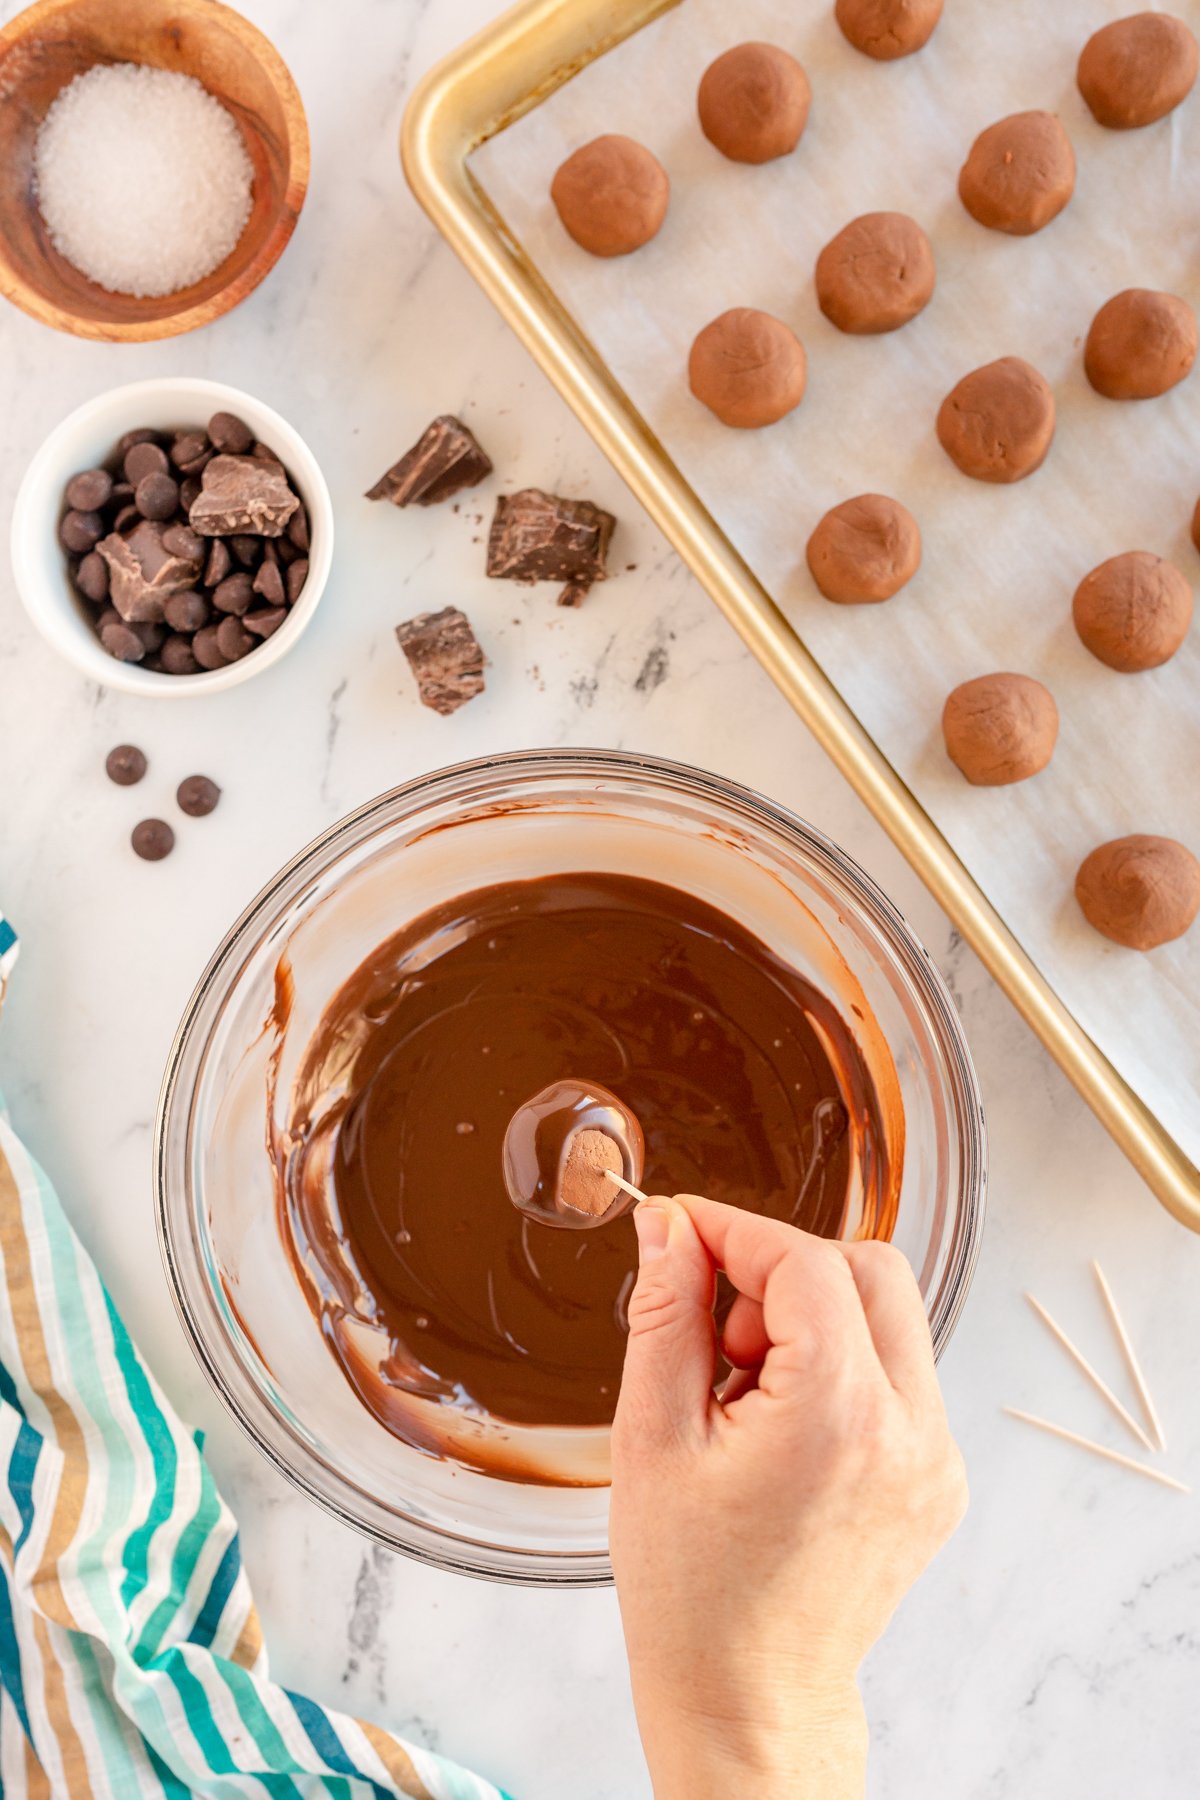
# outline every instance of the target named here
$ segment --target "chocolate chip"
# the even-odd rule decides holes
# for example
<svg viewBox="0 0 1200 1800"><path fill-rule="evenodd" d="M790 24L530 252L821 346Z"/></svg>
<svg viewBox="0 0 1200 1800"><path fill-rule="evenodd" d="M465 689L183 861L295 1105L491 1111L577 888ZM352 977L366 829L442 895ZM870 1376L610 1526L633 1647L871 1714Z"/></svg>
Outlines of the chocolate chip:
<svg viewBox="0 0 1200 1800"><path fill-rule="evenodd" d="M78 555L83 555L91 551L105 534L106 526L98 511L72 509L65 514L59 526L59 539L65 549Z"/></svg>
<svg viewBox="0 0 1200 1800"><path fill-rule="evenodd" d="M193 652L192 645L188 638L178 635L171 635L166 638L160 653L161 660L164 672L176 676L184 676L197 673L200 666Z"/></svg>
<svg viewBox="0 0 1200 1800"><path fill-rule="evenodd" d="M477 484L492 471L492 463L466 426L452 415L442 415L433 420L416 444L388 469L366 496L372 500L384 499L401 508L410 504L431 505L443 501L462 489Z"/></svg>
<svg viewBox="0 0 1200 1800"><path fill-rule="evenodd" d="M95 468L76 474L67 485L65 495L68 507L77 511L88 512L97 511L109 503L113 490L113 479L109 472L102 468Z"/></svg>
<svg viewBox="0 0 1200 1800"><path fill-rule="evenodd" d="M102 631L105 626L124 622L115 608L109 605L100 612L95 622L97 632Z"/></svg>
<svg viewBox="0 0 1200 1800"><path fill-rule="evenodd" d="M115 508L132 501L134 489L132 485L125 480L114 481L110 498L110 504Z"/></svg>
<svg viewBox="0 0 1200 1800"><path fill-rule="evenodd" d="M442 715L448 715L484 690L483 653L466 617L458 608L446 608L437 613L421 615L398 626L395 634L417 681L421 702Z"/></svg>
<svg viewBox="0 0 1200 1800"><path fill-rule="evenodd" d="M217 451L232 454L243 454L249 451L254 441L254 434L240 418L228 412L221 411L214 414L208 422L207 436Z"/></svg>
<svg viewBox="0 0 1200 1800"><path fill-rule="evenodd" d="M278 560L285 566L289 564L301 556L301 552L290 540L285 533L274 539L270 540Z"/></svg>
<svg viewBox="0 0 1200 1800"><path fill-rule="evenodd" d="M194 775L187 778L179 785L176 796L179 807L187 816L202 817L211 813L217 806L221 791L218 785L209 778L202 775Z"/></svg>
<svg viewBox="0 0 1200 1800"><path fill-rule="evenodd" d="M210 540L210 548L203 576L203 585L211 588L219 584L229 572L232 566L232 560L227 541L218 537Z"/></svg>
<svg viewBox="0 0 1200 1800"><path fill-rule="evenodd" d="M100 628L99 636L102 646L110 656L123 662L140 662L145 654L145 648L132 626L118 619L116 623L106 624Z"/></svg>
<svg viewBox="0 0 1200 1800"><path fill-rule="evenodd" d="M86 598L94 603L101 603L107 598L109 586L108 567L104 559L94 549L83 557L74 572L75 583Z"/></svg>
<svg viewBox="0 0 1200 1800"><path fill-rule="evenodd" d="M167 624L177 632L192 633L207 624L211 616L211 608L206 597L193 588L172 595L164 602L163 611Z"/></svg>
<svg viewBox="0 0 1200 1800"><path fill-rule="evenodd" d="M247 631L264 640L275 633L287 617L287 609L282 606L272 608L260 609L247 613L242 621Z"/></svg>
<svg viewBox="0 0 1200 1800"><path fill-rule="evenodd" d="M225 655L219 644L216 625L207 625L195 633L191 646L196 661L202 669L212 671L226 666L231 659Z"/></svg>
<svg viewBox="0 0 1200 1800"><path fill-rule="evenodd" d="M116 514L114 520L114 532L123 533L133 528L143 517L134 504L126 504Z"/></svg>
<svg viewBox="0 0 1200 1800"><path fill-rule="evenodd" d="M265 557L253 580L253 591L261 595L268 605L273 607L283 604L285 596L284 580L278 563L271 555Z"/></svg>
<svg viewBox="0 0 1200 1800"><path fill-rule="evenodd" d="M217 645L228 661L236 661L250 652L256 646L256 639L246 631L240 618L233 616L226 616L217 627Z"/></svg>
<svg viewBox="0 0 1200 1800"><path fill-rule="evenodd" d="M227 540L235 558L244 566L250 568L257 566L263 552L264 542L261 537L250 534L235 534Z"/></svg>
<svg viewBox="0 0 1200 1800"><path fill-rule="evenodd" d="M308 575L309 563L307 558L300 558L289 565L286 571L286 589L288 604L294 604L303 589Z"/></svg>
<svg viewBox="0 0 1200 1800"><path fill-rule="evenodd" d="M135 490L135 505L144 518L159 521L169 520L175 515L179 501L179 486L167 473L151 472L140 478Z"/></svg>
<svg viewBox="0 0 1200 1800"><path fill-rule="evenodd" d="M128 431L119 439L116 450L116 461L121 464L130 449L137 445L148 443L159 445L162 441L162 434L152 428L138 428Z"/></svg>
<svg viewBox="0 0 1200 1800"><path fill-rule="evenodd" d="M140 640L147 655L156 653L161 649L167 634L164 625L155 621L136 621L131 624L131 628Z"/></svg>
<svg viewBox="0 0 1200 1800"><path fill-rule="evenodd" d="M309 523L305 507L301 504L289 520L286 529L286 534L290 542L300 551L307 552L310 546Z"/></svg>
<svg viewBox="0 0 1200 1800"><path fill-rule="evenodd" d="M106 772L110 780L121 786L133 786L143 778L148 768L148 762L144 753L139 747L129 744L115 746L108 754L105 764Z"/></svg>
<svg viewBox="0 0 1200 1800"><path fill-rule="evenodd" d="M198 569L204 564L207 547L206 541L196 534L181 519L165 527L162 536L163 547L172 554L194 563Z"/></svg>
<svg viewBox="0 0 1200 1800"><path fill-rule="evenodd" d="M154 652L146 655L141 666L144 670L158 674L169 672L164 669L160 652Z"/></svg>
<svg viewBox="0 0 1200 1800"><path fill-rule="evenodd" d="M221 454L208 463L201 478L201 493L188 512L192 527L206 536L245 533L274 536L281 533L300 502L288 484L286 474L278 461Z"/></svg>
<svg viewBox="0 0 1200 1800"><path fill-rule="evenodd" d="M201 491L201 481L199 477L189 475L180 485L180 506L185 513L190 513L191 507L199 496Z"/></svg>
<svg viewBox="0 0 1200 1800"><path fill-rule="evenodd" d="M254 587L249 572L237 571L220 582L212 592L212 601L216 608L225 614L238 615L246 613L253 604Z"/></svg>
<svg viewBox="0 0 1200 1800"><path fill-rule="evenodd" d="M198 474L212 453L211 447L206 433L202 431L181 432L175 439L169 453L171 463L184 474Z"/></svg>
<svg viewBox="0 0 1200 1800"><path fill-rule="evenodd" d="M125 478L135 489L145 476L152 474L168 474L170 465L166 453L158 443L146 439L135 444L124 457L122 467Z"/></svg>
<svg viewBox="0 0 1200 1800"><path fill-rule="evenodd" d="M158 861L166 857L174 847L175 835L171 826L165 821L153 818L140 821L134 828L131 835L132 848L139 857L148 861Z"/></svg>
<svg viewBox="0 0 1200 1800"><path fill-rule="evenodd" d="M271 448L260 441L256 441L250 453L251 457L259 461L273 466L283 473L283 465L279 457Z"/></svg>
<svg viewBox="0 0 1200 1800"><path fill-rule="evenodd" d="M487 551L487 575L524 582L545 580L592 583L605 577L607 548L616 522L614 516L586 500L573 500L532 488L498 498L489 536Z"/></svg>

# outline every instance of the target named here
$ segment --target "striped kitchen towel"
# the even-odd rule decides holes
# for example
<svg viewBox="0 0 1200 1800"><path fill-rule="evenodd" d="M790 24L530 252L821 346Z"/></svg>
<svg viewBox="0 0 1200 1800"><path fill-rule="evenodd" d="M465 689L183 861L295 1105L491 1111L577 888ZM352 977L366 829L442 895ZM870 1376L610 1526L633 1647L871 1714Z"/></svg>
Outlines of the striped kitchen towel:
<svg viewBox="0 0 1200 1800"><path fill-rule="evenodd" d="M504 1800L498 1788L415 1744L286 1691L270 1681L261 1631L241 1562L237 1530L192 1435L182 1426L142 1361L51 1188L0 1111L0 1721L0 1794L7 1800L149 1800L155 1796L327 1796L334 1800L419 1796L426 1800ZM15 959L16 938L0 916L0 996Z"/></svg>

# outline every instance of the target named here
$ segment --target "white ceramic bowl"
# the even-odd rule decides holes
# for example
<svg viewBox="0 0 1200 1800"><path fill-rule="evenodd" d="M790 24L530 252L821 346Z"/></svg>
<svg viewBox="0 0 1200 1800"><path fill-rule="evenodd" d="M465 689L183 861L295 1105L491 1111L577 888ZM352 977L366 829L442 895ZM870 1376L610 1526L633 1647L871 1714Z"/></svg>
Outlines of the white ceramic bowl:
<svg viewBox="0 0 1200 1800"><path fill-rule="evenodd" d="M27 612L46 640L85 675L100 684L148 697L186 698L225 690L270 669L296 643L316 611L328 578L333 546L333 511L327 484L306 442L280 415L242 390L209 380L183 377L151 379L114 389L82 404L51 432L33 458L18 490L11 528L11 556L16 585ZM73 590L58 535L65 485L73 474L107 460L124 431L140 427L168 429L202 425L220 409L236 414L279 456L307 510L310 530L309 572L302 593L279 630L247 656L219 670L178 677L118 661L103 650L83 602Z"/></svg>

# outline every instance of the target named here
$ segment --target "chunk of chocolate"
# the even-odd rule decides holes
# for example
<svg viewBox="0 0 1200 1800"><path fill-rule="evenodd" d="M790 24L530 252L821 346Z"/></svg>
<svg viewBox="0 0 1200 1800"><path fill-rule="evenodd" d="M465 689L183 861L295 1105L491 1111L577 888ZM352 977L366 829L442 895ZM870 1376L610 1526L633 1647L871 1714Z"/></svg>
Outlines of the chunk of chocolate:
<svg viewBox="0 0 1200 1800"><path fill-rule="evenodd" d="M487 546L487 575L527 583L547 579L585 588L606 577L606 553L616 522L614 516L586 500L574 500L530 488L498 499Z"/></svg>
<svg viewBox="0 0 1200 1800"><path fill-rule="evenodd" d="M452 415L443 415L434 419L417 442L380 479L365 496L372 500L387 500L399 507L437 504L464 488L478 484L492 469L492 463L467 427Z"/></svg>
<svg viewBox="0 0 1200 1800"><path fill-rule="evenodd" d="M124 621L162 621L165 598L195 585L199 575L199 565L191 559L172 554L163 544L163 526L144 519L126 537L113 531L95 546L109 568L109 598Z"/></svg>
<svg viewBox="0 0 1200 1800"><path fill-rule="evenodd" d="M484 690L484 655L467 619L460 609L449 607L435 613L422 614L397 626L396 636L416 679L421 702L443 716L450 714Z"/></svg>
<svg viewBox="0 0 1200 1800"><path fill-rule="evenodd" d="M281 534L300 503L280 465L257 458L219 454L206 464L201 477L201 491L188 512L192 529L206 536L246 533L271 537Z"/></svg>

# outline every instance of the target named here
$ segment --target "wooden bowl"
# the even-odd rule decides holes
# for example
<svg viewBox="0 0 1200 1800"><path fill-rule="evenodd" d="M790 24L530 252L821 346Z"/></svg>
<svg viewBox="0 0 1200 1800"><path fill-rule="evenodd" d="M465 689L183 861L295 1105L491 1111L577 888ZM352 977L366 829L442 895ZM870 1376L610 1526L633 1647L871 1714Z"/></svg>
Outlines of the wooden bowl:
<svg viewBox="0 0 1200 1800"><path fill-rule="evenodd" d="M309 169L308 131L301 99L290 73L271 43L240 14L214 0L37 0L0 31L0 291L34 318L76 336L112 341L144 341L183 333L221 317L253 290L276 262L292 233L305 196ZM144 63L194 76L230 111L241 131L254 170L252 210L239 241L220 265L203 279L166 296L143 298L112 292L89 280L53 248L37 205L33 185L33 151L39 125L62 87L97 63Z"/></svg>

